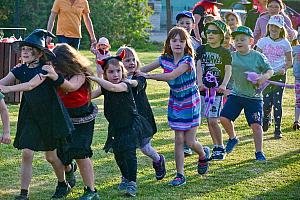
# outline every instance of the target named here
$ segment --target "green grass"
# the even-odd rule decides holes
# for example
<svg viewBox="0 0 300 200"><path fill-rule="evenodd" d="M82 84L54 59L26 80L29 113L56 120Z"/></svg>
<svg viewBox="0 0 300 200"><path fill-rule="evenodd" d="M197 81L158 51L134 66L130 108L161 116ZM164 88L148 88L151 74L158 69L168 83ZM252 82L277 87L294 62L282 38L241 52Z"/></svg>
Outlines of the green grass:
<svg viewBox="0 0 300 200"><path fill-rule="evenodd" d="M175 189L167 184L175 175L174 148L174 134L167 125L167 103L169 95L169 89L166 83L149 80L147 91L155 116L159 131L154 137L152 144L159 152L165 155L167 162L167 176L161 181L156 181L150 159L138 152L138 194L136 199L300 199L300 132L294 132L291 128L294 116L294 97L293 90L285 90L283 106L283 118L282 129L285 137L280 140L273 140L273 125L264 136L264 150L267 157L267 163L261 163L254 160L254 145L251 132L243 115L236 121L236 128L240 141L236 149L221 162L211 162L209 173L204 176L198 175L196 170L197 156L193 155L185 160L185 173L187 177L187 185ZM106 138L107 123L103 115L103 97L95 100L100 108L100 113L96 122L93 144L94 155L93 157L96 186L102 199L123 199L124 195L116 190L120 175L112 154L107 154L103 152L102 148ZM13 199L14 195L19 193L20 186L19 175L21 156L21 151L16 150L12 145L2 145L0 147L0 199ZM44 153L36 152L33 166L33 176L30 189L30 200L49 199L56 187L56 180L53 170L44 158ZM205 124L198 128L197 136L200 142L211 147L212 142ZM12 139L15 132L19 105L9 105L12 133ZM143 63L147 64L159 56L159 52L138 52ZM78 183L67 199L75 199L79 197L83 186L82 180L78 174ZM93 56L85 50L84 54L93 60ZM293 82L290 74L288 82ZM223 134L224 139L227 139L227 135Z"/></svg>

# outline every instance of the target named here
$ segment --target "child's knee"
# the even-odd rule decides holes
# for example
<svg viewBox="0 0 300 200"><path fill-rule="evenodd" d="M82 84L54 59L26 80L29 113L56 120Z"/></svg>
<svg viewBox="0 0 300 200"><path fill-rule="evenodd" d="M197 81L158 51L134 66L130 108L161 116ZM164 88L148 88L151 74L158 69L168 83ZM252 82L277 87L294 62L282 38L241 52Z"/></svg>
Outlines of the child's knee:
<svg viewBox="0 0 300 200"><path fill-rule="evenodd" d="M26 162L27 161L31 162L33 159L33 151L25 149L24 148L22 155L23 162L24 160Z"/></svg>
<svg viewBox="0 0 300 200"><path fill-rule="evenodd" d="M46 156L46 160L50 163L51 163L51 164L56 162L58 158L56 154L52 153L46 153L45 158Z"/></svg>
<svg viewBox="0 0 300 200"><path fill-rule="evenodd" d="M262 132L262 126L260 124L256 123L252 124L251 123L251 127L252 129L254 134L257 133Z"/></svg>
<svg viewBox="0 0 300 200"><path fill-rule="evenodd" d="M212 118L208 120L208 124L210 127L214 127L218 126L218 118Z"/></svg>

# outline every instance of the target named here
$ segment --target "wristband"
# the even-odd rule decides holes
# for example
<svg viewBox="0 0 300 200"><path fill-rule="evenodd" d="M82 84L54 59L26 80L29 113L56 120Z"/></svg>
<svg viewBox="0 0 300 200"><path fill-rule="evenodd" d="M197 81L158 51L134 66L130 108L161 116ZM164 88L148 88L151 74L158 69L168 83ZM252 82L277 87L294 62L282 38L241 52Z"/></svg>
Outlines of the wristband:
<svg viewBox="0 0 300 200"><path fill-rule="evenodd" d="M54 85L57 86L59 86L63 84L64 83L64 79L62 75L60 74L58 74L58 76L57 80L54 81Z"/></svg>

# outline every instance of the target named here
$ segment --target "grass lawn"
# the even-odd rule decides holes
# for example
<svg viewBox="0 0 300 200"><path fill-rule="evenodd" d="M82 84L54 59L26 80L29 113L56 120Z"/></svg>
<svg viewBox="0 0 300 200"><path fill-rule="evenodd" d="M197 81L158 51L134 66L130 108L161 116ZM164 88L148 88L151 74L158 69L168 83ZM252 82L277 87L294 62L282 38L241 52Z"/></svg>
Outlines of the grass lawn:
<svg viewBox="0 0 300 200"><path fill-rule="evenodd" d="M185 171L187 182L185 186L177 188L169 187L168 182L175 176L174 147L174 134L167 125L167 105L169 94L169 89L166 83L149 80L147 91L149 99L153 109L158 127L158 132L154 137L152 143L155 148L167 158L167 176L161 181L156 181L151 160L138 151L138 193L136 199L300 199L300 132L295 132L291 129L294 118L294 97L293 90L285 90L283 105L283 115L282 130L285 136L280 140L273 140L274 125L270 127L269 131L264 134L264 151L267 157L267 162L263 163L254 160L254 145L251 132L243 115L236 121L236 129L240 142L235 150L227 156L225 160L220 162L211 162L208 175L202 176L197 174L196 166L198 157L194 155L185 159ZM92 148L94 152L93 160L95 175L95 183L100 195L101 199L123 199L124 195L117 190L117 185L120 180L120 173L111 153L107 154L102 150L106 137L107 129L107 123L103 115L103 97L95 100L101 110L96 122ZM21 158L21 151L16 150L12 145L2 145L0 147L0 200L11 199L19 193L20 187L19 175ZM44 158L44 153L36 152L33 166L33 176L30 189L30 199L37 200L50 198L55 189L57 180L51 167ZM212 147L212 141L209 135L207 125L199 126L197 136L201 143ZM12 139L14 139L19 105L9 105ZM159 52L138 52L142 62L147 64L159 56ZM67 199L77 199L83 191L83 184L78 172L78 182L72 192ZM82 52L93 61L93 55L86 51ZM293 82L290 70L288 82ZM225 132L222 136L227 139Z"/></svg>

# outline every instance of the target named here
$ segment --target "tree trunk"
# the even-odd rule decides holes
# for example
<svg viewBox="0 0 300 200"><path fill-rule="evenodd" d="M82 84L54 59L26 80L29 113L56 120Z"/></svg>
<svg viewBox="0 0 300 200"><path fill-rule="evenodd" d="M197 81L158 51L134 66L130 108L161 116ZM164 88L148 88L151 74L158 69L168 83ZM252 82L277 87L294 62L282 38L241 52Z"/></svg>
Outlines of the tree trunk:
<svg viewBox="0 0 300 200"><path fill-rule="evenodd" d="M167 23L167 29L168 33L169 31L172 27L172 20L171 15L172 17L171 8L171 0L166 0L166 9Z"/></svg>

